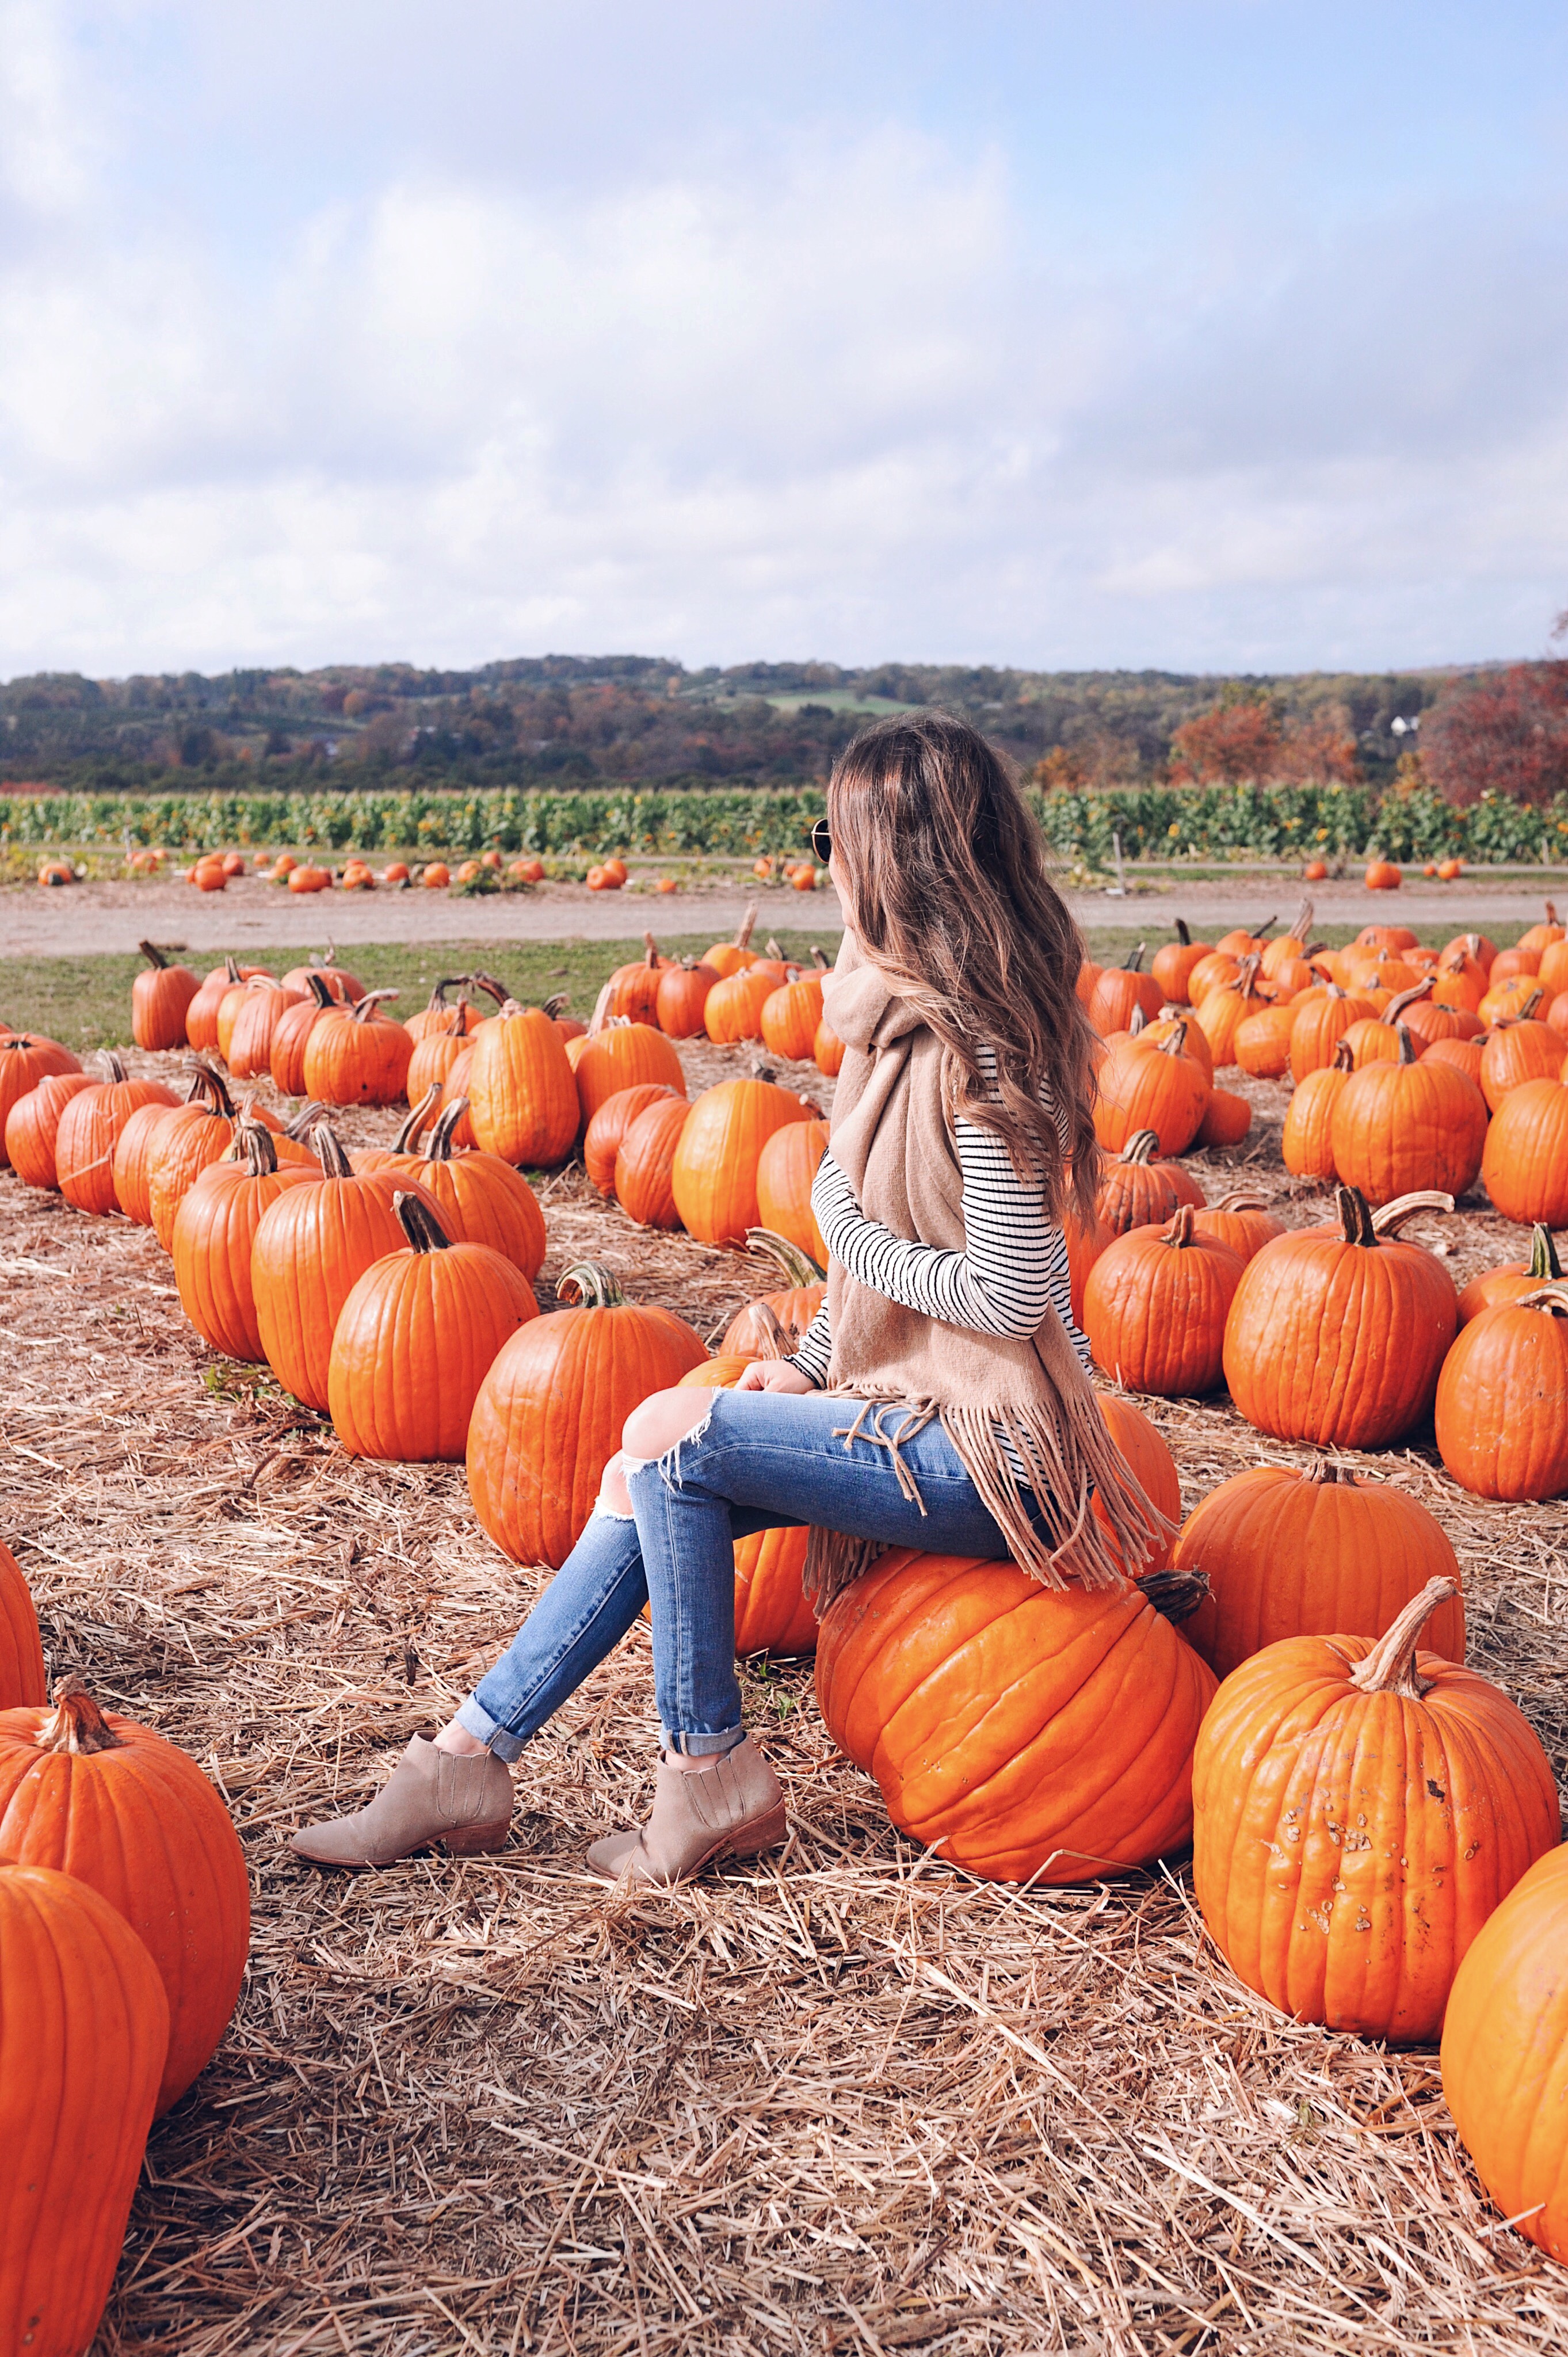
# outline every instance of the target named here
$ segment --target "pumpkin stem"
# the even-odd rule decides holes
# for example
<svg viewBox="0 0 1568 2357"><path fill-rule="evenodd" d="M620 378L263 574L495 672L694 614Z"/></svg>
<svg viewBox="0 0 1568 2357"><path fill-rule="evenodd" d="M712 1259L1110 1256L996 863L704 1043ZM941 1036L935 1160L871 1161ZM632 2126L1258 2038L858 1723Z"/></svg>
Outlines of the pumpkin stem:
<svg viewBox="0 0 1568 2357"><path fill-rule="evenodd" d="M394 988L383 988L367 992L350 1012L349 1019L358 1023L367 1023L374 1019L374 1011L378 1003L398 998L401 994Z"/></svg>
<svg viewBox="0 0 1568 2357"><path fill-rule="evenodd" d="M225 963L226 976L230 985L237 985L243 979L235 957L231 954L226 957Z"/></svg>
<svg viewBox="0 0 1568 2357"><path fill-rule="evenodd" d="M808 1253L790 1239L776 1232L757 1227L745 1232L747 1249L761 1253L772 1260L792 1290L824 1281L825 1272Z"/></svg>
<svg viewBox="0 0 1568 2357"><path fill-rule="evenodd" d="M1229 1192L1209 1206L1215 1211L1267 1211L1268 1200L1256 1193L1241 1189Z"/></svg>
<svg viewBox="0 0 1568 2357"><path fill-rule="evenodd" d="M1429 996L1434 987L1434 977L1429 974L1418 983L1393 996L1379 1019L1385 1026L1392 1027L1397 1025L1405 1007Z"/></svg>
<svg viewBox="0 0 1568 2357"><path fill-rule="evenodd" d="M1314 914L1314 904L1310 897L1303 897L1290 929L1289 938L1296 939L1305 944L1308 939Z"/></svg>
<svg viewBox="0 0 1568 2357"><path fill-rule="evenodd" d="M553 995L542 1003L540 1011L553 1022L570 1004L570 993L559 993Z"/></svg>
<svg viewBox="0 0 1568 2357"><path fill-rule="evenodd" d="M1413 1038L1408 1027L1400 1022L1396 1027L1399 1047L1398 1061L1401 1066L1412 1066L1417 1060Z"/></svg>
<svg viewBox="0 0 1568 2357"><path fill-rule="evenodd" d="M1452 1212L1455 1207L1453 1195L1438 1190L1418 1190L1392 1200L1372 1216L1371 1223L1377 1240L1398 1235L1405 1222L1421 1211Z"/></svg>
<svg viewBox="0 0 1568 2357"><path fill-rule="evenodd" d="M574 1265L564 1273L556 1286L557 1299L574 1298L585 1307L596 1308L621 1307L626 1299L617 1277L602 1265L584 1261Z"/></svg>
<svg viewBox="0 0 1568 2357"><path fill-rule="evenodd" d="M70 1674L58 1682L53 1690L54 1711L39 1727L34 1738L37 1748L57 1754L90 1755L123 1746L123 1739L111 1728L102 1710L78 1677Z"/></svg>
<svg viewBox="0 0 1568 2357"><path fill-rule="evenodd" d="M606 982L597 996L587 1028L589 1038L597 1037L607 1022L616 987L613 978ZM502 1010L503 1015L513 1010L510 1001Z"/></svg>
<svg viewBox="0 0 1568 2357"><path fill-rule="evenodd" d="M155 970L167 969L168 961L160 948L151 942L144 940L138 942L138 950Z"/></svg>
<svg viewBox="0 0 1568 2357"><path fill-rule="evenodd" d="M1181 1057L1185 1052L1187 1028L1185 1019L1176 1018L1169 1037L1160 1044L1157 1051L1172 1057ZM1141 1007L1134 1011L1141 1016L1143 1011Z"/></svg>
<svg viewBox="0 0 1568 2357"><path fill-rule="evenodd" d="M470 985L484 992L495 1000L499 1008L512 1003L511 996L506 985L492 975L476 972L464 978Z"/></svg>
<svg viewBox="0 0 1568 2357"><path fill-rule="evenodd" d="M1459 1583L1449 1576L1431 1578L1421 1592L1409 1601L1369 1654L1350 1672L1349 1682L1362 1693L1393 1693L1406 1698L1419 1699L1429 1690L1432 1681L1421 1678L1414 1663L1419 1637L1438 1606L1460 1594Z"/></svg>
<svg viewBox="0 0 1568 2357"><path fill-rule="evenodd" d="M340 1138L329 1121L323 1119L316 1125L314 1132L314 1147L327 1178L349 1178L355 1175L347 1152Z"/></svg>
<svg viewBox="0 0 1568 2357"><path fill-rule="evenodd" d="M393 1207L414 1254L422 1254L450 1248L453 1240L447 1233L430 1203L416 1194L400 1189L392 1197Z"/></svg>
<svg viewBox="0 0 1568 2357"><path fill-rule="evenodd" d="M451 990L461 987L475 978L465 974L437 979L427 1002L427 1011L446 1011L447 1003L447 995Z"/></svg>
<svg viewBox="0 0 1568 2357"><path fill-rule="evenodd" d="M1359 1189L1340 1185L1336 1191L1336 1205L1341 1223L1345 1243L1373 1246L1379 1240L1372 1226L1371 1214L1365 1197Z"/></svg>
<svg viewBox="0 0 1568 2357"><path fill-rule="evenodd" d="M1336 1044L1330 1061L1332 1069L1348 1074L1354 1070L1354 1052L1347 1038L1343 1037Z"/></svg>
<svg viewBox="0 0 1568 2357"><path fill-rule="evenodd" d="M1176 1625L1189 1618L1208 1595L1210 1587L1208 1576L1197 1565L1183 1568L1166 1567L1149 1573L1133 1582L1138 1592L1145 1598L1156 1613Z"/></svg>
<svg viewBox="0 0 1568 2357"><path fill-rule="evenodd" d="M193 1098L198 1092L205 1102L209 1112L231 1119L234 1114L234 1104L223 1080L214 1068L202 1058L195 1057L188 1067L193 1076Z"/></svg>
<svg viewBox="0 0 1568 2357"><path fill-rule="evenodd" d="M284 1134L295 1143L308 1143L312 1130L328 1117L327 1107L315 1101L306 1101L285 1126Z"/></svg>
<svg viewBox="0 0 1568 2357"><path fill-rule="evenodd" d="M334 996L328 983L322 974L314 970L306 976L307 989L320 1009L324 1011L341 1004Z"/></svg>
<svg viewBox="0 0 1568 2357"><path fill-rule="evenodd" d="M1568 1284L1549 1284L1539 1286L1518 1297L1510 1306L1517 1308L1539 1309L1548 1313L1568 1315Z"/></svg>
<svg viewBox="0 0 1568 2357"><path fill-rule="evenodd" d="M832 971L832 962L819 944L813 943L810 945L810 955L817 972L824 974Z"/></svg>
<svg viewBox="0 0 1568 2357"><path fill-rule="evenodd" d="M1129 1139L1119 1159L1124 1164L1146 1165L1155 1160L1158 1146L1158 1136L1155 1131L1145 1129L1136 1133Z"/></svg>
<svg viewBox="0 0 1568 2357"><path fill-rule="evenodd" d="M395 1135L392 1151L400 1153L413 1153L426 1124L434 1115L442 1095L442 1082L434 1080L419 1102L411 1110Z"/></svg>
<svg viewBox="0 0 1568 2357"><path fill-rule="evenodd" d="M102 1050L101 1054L101 1060L105 1075L106 1082L111 1084L123 1083L128 1076L123 1059L114 1050Z"/></svg>
<svg viewBox="0 0 1568 2357"><path fill-rule="evenodd" d="M755 899L747 904L742 920L734 936L734 946L742 951L748 947L757 917L759 904Z"/></svg>
<svg viewBox="0 0 1568 2357"><path fill-rule="evenodd" d="M1181 1249L1191 1245L1195 1240L1194 1229L1195 1207L1189 1203L1180 1205L1162 1232L1162 1241L1172 1249Z"/></svg>
<svg viewBox="0 0 1568 2357"><path fill-rule="evenodd" d="M757 1339L756 1357L767 1360L779 1360L789 1355L792 1345L791 1338L767 1301L757 1300L749 1305L749 1317L752 1332Z"/></svg>
<svg viewBox="0 0 1568 2357"><path fill-rule="evenodd" d="M434 1162L447 1162L453 1157L453 1134L468 1109L468 1098L460 1095L442 1110L425 1144L424 1154L427 1160Z"/></svg>
<svg viewBox="0 0 1568 2357"><path fill-rule="evenodd" d="M1190 946L1192 938L1189 927L1185 920L1177 918L1175 921L1179 944L1184 947Z"/></svg>
<svg viewBox="0 0 1568 2357"><path fill-rule="evenodd" d="M1538 987L1532 989L1526 999L1511 1013L1499 1017L1496 1028L1510 1028L1513 1024L1532 1019L1544 996L1543 991Z"/></svg>
<svg viewBox="0 0 1568 2357"><path fill-rule="evenodd" d="M1350 1469L1322 1454L1316 1454L1303 1471L1303 1479L1315 1484L1355 1486L1357 1477Z"/></svg>
<svg viewBox="0 0 1568 2357"><path fill-rule="evenodd" d="M785 963L785 954L776 937L770 935L765 944L765 955L767 959L778 963Z"/></svg>
<svg viewBox="0 0 1568 2357"><path fill-rule="evenodd" d="M658 970L660 962L656 941L650 930L645 930L642 936L645 946L645 964L650 970Z"/></svg>
<svg viewBox="0 0 1568 2357"><path fill-rule="evenodd" d="M1544 1224L1539 1222L1533 1227L1531 1254L1527 1274L1541 1283L1562 1280L1563 1274L1552 1233Z"/></svg>
<svg viewBox="0 0 1568 2357"><path fill-rule="evenodd" d="M1146 949L1146 942L1140 942L1132 951L1125 961L1122 970L1136 974L1141 971Z"/></svg>
<svg viewBox="0 0 1568 2357"><path fill-rule="evenodd" d="M1264 942L1278 921L1277 917L1272 913L1269 918L1251 930L1250 938L1260 943Z"/></svg>
<svg viewBox="0 0 1568 2357"><path fill-rule="evenodd" d="M250 1178L255 1178L274 1173L279 1166L272 1132L259 1120L245 1118L241 1122L231 1154L237 1161L242 1152Z"/></svg>

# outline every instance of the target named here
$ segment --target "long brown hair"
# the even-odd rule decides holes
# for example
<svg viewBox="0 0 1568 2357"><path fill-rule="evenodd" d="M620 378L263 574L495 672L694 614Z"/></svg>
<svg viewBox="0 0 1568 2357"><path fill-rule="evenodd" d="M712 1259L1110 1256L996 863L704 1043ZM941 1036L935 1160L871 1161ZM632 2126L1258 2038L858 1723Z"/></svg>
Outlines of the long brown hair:
<svg viewBox="0 0 1568 2357"><path fill-rule="evenodd" d="M856 933L868 957L887 974L951 1053L956 1075L954 1111L1001 1135L1021 1177L1041 1178L1052 1217L1059 1217L1070 1197L1086 1223L1091 1222L1101 1160L1093 1126L1092 1032L1075 988L1085 949L1073 919L1049 877L1043 838L1007 769L979 732L953 716L936 711L888 716L858 734L836 762L827 790L828 818ZM995 1055L1000 1098L992 1097L976 1059L983 1045ZM1063 1109L1066 1156L1049 1101Z"/></svg>

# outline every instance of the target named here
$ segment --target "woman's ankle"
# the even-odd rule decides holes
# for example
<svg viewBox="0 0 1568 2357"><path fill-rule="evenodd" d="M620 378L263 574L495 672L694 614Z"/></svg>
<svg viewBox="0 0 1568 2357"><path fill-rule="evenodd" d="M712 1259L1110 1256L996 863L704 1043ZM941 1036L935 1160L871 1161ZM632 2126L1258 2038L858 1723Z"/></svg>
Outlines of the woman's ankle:
<svg viewBox="0 0 1568 2357"><path fill-rule="evenodd" d="M439 1730L433 1739L435 1748L460 1757L478 1756L488 1747L467 1730L458 1719L455 1718Z"/></svg>

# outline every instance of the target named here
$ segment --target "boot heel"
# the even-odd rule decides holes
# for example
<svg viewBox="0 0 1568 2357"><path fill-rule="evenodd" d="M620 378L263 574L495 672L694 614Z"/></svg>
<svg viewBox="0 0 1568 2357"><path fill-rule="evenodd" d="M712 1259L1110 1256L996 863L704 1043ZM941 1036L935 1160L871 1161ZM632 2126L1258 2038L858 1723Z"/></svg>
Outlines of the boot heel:
<svg viewBox="0 0 1568 2357"><path fill-rule="evenodd" d="M785 1806L781 1803L765 1816L739 1828L717 1855L746 1857L784 1844L788 1830Z"/></svg>
<svg viewBox="0 0 1568 2357"><path fill-rule="evenodd" d="M439 1835L438 1839L449 1854L456 1856L491 1855L500 1852L505 1846L510 1822L510 1818L494 1824L453 1829Z"/></svg>

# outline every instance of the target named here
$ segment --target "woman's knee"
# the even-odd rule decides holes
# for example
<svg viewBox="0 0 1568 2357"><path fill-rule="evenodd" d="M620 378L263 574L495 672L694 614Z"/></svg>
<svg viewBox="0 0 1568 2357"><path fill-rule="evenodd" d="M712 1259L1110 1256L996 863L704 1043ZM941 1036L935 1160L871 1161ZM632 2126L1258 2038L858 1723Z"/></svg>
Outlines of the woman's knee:
<svg viewBox="0 0 1568 2357"><path fill-rule="evenodd" d="M694 1388L675 1388L650 1394L628 1417L622 1429L622 1447L628 1458L648 1461L657 1459L695 1430L711 1414L714 1402L713 1393Z"/></svg>

